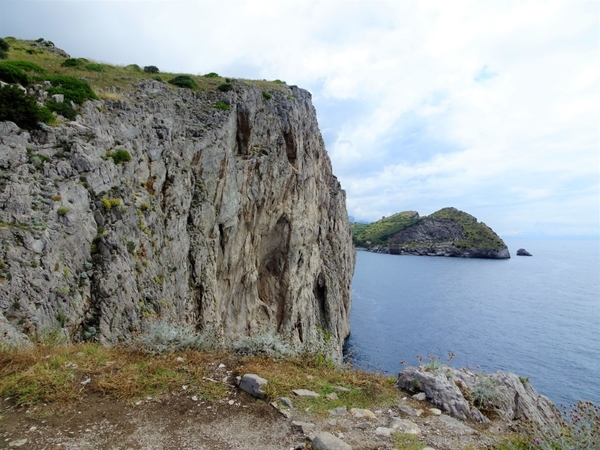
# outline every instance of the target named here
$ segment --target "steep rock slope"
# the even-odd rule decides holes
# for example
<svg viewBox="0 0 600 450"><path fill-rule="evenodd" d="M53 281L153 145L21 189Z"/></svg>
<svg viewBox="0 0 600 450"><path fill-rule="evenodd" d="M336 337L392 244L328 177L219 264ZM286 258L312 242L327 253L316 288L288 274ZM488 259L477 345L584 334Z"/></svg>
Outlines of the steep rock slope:
<svg viewBox="0 0 600 450"><path fill-rule="evenodd" d="M142 325L144 319L163 317L229 336L248 335L264 330L281 333L298 342L310 342L322 335L332 335L338 351L349 332L350 286L355 260L345 205L345 194L333 173L323 144L309 92L294 87L281 89L266 97L258 86L236 80L230 93L213 90L198 92L172 87L160 81L146 80L119 94L117 100L86 101L77 120L27 133L8 121L0 125L0 342L14 342L54 328L75 339L92 338L111 343L129 339ZM129 152L132 160L120 162L112 158L119 150ZM213 108L218 101L228 103L230 110Z"/></svg>

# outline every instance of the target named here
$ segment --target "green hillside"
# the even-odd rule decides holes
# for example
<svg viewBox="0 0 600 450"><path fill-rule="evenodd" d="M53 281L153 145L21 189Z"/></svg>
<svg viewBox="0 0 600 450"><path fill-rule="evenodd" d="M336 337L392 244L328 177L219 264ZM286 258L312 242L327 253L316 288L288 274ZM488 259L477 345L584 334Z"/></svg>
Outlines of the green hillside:
<svg viewBox="0 0 600 450"><path fill-rule="evenodd" d="M473 248L485 250L499 250L506 247L502 239L498 237L496 233L484 223L480 222L474 217L453 207L448 207L440 210L428 216L420 217L416 211L407 211L398 213L370 224L361 224L355 223L351 224L354 246L367 248L380 245L388 245L390 238L397 234L414 226L422 225L432 219L446 219L451 220L459 224L466 234L464 239L458 235L453 245L458 248ZM414 242L409 245L419 246L420 242Z"/></svg>
<svg viewBox="0 0 600 450"><path fill-rule="evenodd" d="M414 211L404 211L385 218L371 224L352 224L352 234L354 244L359 247L369 247L375 245L380 245L386 243L389 238L404 229L415 223L419 220L419 214Z"/></svg>
<svg viewBox="0 0 600 450"><path fill-rule="evenodd" d="M476 218L464 212L452 207L448 207L440 210L427 217L436 218L451 219L460 224L465 231L467 235L465 239L454 242L455 246L461 248L474 248L494 250L499 250L507 246L505 244L492 229L482 222L478 222Z"/></svg>

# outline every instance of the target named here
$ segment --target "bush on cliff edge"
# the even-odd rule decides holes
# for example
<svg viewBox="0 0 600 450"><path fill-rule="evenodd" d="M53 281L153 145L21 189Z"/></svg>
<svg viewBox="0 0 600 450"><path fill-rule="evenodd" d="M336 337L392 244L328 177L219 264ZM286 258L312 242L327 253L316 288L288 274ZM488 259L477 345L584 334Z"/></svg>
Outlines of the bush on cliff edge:
<svg viewBox="0 0 600 450"><path fill-rule="evenodd" d="M21 128L31 130L38 127L38 122L47 122L51 120L52 114L45 108L40 108L34 99L26 94L23 90L15 86L11 86L7 85L0 88L0 121L11 121L17 124Z"/></svg>

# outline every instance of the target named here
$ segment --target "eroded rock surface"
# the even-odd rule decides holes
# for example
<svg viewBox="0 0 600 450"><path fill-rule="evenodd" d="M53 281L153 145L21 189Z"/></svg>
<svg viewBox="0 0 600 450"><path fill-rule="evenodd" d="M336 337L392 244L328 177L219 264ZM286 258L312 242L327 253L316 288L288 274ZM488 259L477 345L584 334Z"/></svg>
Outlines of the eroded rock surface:
<svg viewBox="0 0 600 450"><path fill-rule="evenodd" d="M54 329L75 339L90 338L111 344L127 339L140 330L145 319L160 316L228 336L248 335L264 330L280 333L299 343L315 341L324 333L330 334L340 356L343 339L349 334L350 284L355 261L345 205L345 194L334 175L322 140L309 93L295 87L273 92L271 100L265 100L259 87L236 81L232 92L194 92L155 81L143 81L128 92L121 91L120 100L88 101L75 121L29 133L6 121L0 125L0 342L24 342L28 336ZM110 156L123 149L131 155L131 161L116 163ZM213 108L218 101L229 104L229 111Z"/></svg>
<svg viewBox="0 0 600 450"><path fill-rule="evenodd" d="M462 420L472 420L485 423L490 422L480 409L487 409L494 412L507 421L522 420L537 424L541 429L554 425L559 412L554 404L546 397L538 393L529 382L512 373L499 371L492 374L477 374L464 369L459 370L445 365L433 368L425 366L405 368L398 376L398 387L411 391L421 391L433 404L441 406L451 415Z"/></svg>

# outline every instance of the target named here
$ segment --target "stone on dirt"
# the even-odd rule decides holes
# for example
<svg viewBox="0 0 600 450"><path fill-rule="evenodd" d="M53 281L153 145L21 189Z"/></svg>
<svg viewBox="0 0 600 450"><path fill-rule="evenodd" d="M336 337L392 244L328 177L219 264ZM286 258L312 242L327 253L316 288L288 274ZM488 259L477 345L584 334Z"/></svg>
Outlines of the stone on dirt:
<svg viewBox="0 0 600 450"><path fill-rule="evenodd" d="M333 435L327 432L321 432L314 438L312 442L312 446L314 450L352 450L352 448L346 443L340 439Z"/></svg>
<svg viewBox="0 0 600 450"><path fill-rule="evenodd" d="M266 392L262 389L268 382L267 380L255 374L246 374L242 376L238 387L253 396L259 398L266 398Z"/></svg>
<svg viewBox="0 0 600 450"><path fill-rule="evenodd" d="M316 398L321 396L317 393L313 391L305 389L294 389L292 392L296 395L300 397Z"/></svg>

